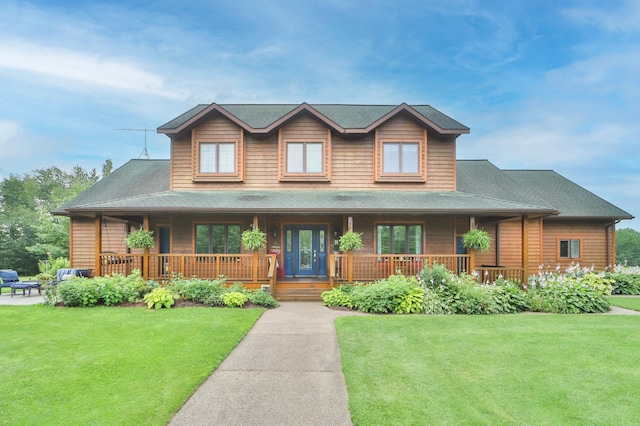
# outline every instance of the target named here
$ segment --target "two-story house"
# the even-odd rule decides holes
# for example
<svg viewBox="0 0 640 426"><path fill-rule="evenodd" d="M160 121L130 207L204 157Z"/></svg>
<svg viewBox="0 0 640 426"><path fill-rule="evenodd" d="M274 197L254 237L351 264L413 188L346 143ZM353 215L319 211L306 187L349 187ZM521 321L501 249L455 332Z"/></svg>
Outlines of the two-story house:
<svg viewBox="0 0 640 426"><path fill-rule="evenodd" d="M199 105L157 128L171 140L170 160L132 160L56 211L71 218L70 256L73 267L92 269L94 274L128 273L138 267L147 278L166 279L173 274L211 278L225 275L230 282L242 282L250 286L269 285L278 298L314 297L336 283L376 280L399 270L414 275L426 264L441 263L456 271L478 271L491 279L498 274L520 280L538 271L538 265L569 265L572 261L602 269L615 263L615 222L632 216L554 172L546 170L500 170L487 160L456 161L456 138L470 132L467 127L428 105L218 105ZM474 225L489 231L493 243L486 253L467 252L460 239ZM241 232L254 224L269 234L266 249L258 253L245 253L240 242ZM127 249L124 239L131 229L141 227L155 231L156 247L145 252ZM337 239L348 229L362 234L364 249L353 254L337 252Z"/></svg>

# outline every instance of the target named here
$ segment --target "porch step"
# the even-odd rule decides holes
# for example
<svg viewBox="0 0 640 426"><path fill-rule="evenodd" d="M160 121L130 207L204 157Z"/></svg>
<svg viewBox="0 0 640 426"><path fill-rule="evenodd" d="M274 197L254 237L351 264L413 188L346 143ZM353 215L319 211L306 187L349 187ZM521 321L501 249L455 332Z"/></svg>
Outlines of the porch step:
<svg viewBox="0 0 640 426"><path fill-rule="evenodd" d="M279 282L276 286L276 291L274 297L279 300L286 301L290 300L313 301L319 301L323 299L319 295L331 288L329 283L283 283Z"/></svg>

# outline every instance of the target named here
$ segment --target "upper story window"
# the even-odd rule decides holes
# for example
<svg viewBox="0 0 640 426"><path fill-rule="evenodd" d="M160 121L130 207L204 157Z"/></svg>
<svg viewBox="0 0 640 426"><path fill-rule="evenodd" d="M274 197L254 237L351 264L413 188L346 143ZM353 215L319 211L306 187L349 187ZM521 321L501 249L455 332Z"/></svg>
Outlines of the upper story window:
<svg viewBox="0 0 640 426"><path fill-rule="evenodd" d="M581 241L578 239L559 239L559 259L581 259Z"/></svg>
<svg viewBox="0 0 640 426"><path fill-rule="evenodd" d="M236 144L227 142L201 142L199 145L200 150L199 157L200 161L199 168L200 173L213 173L217 174L226 173L236 173Z"/></svg>
<svg viewBox="0 0 640 426"><path fill-rule="evenodd" d="M241 226L238 224L197 224L195 227L195 253L202 254L237 254L241 253Z"/></svg>
<svg viewBox="0 0 640 426"><path fill-rule="evenodd" d="M205 182L212 181L242 181L242 145L240 140L199 140L194 142L194 149L193 180Z"/></svg>
<svg viewBox="0 0 640 426"><path fill-rule="evenodd" d="M419 143L409 142L383 142L383 156L382 160L383 166L383 174L419 174Z"/></svg>
<svg viewBox="0 0 640 426"><path fill-rule="evenodd" d="M301 182L308 181L330 181L330 161L331 155L330 140L326 139L286 139L280 138L280 154L279 177L281 181L297 181Z"/></svg>
<svg viewBox="0 0 640 426"><path fill-rule="evenodd" d="M287 142L286 145L286 170L287 174L293 174L297 173L304 174L321 174L323 171L323 163L324 151L322 142Z"/></svg>
<svg viewBox="0 0 640 426"><path fill-rule="evenodd" d="M375 149L375 178L377 182L426 182L426 154L427 146L426 134L424 139L389 139L376 136Z"/></svg>

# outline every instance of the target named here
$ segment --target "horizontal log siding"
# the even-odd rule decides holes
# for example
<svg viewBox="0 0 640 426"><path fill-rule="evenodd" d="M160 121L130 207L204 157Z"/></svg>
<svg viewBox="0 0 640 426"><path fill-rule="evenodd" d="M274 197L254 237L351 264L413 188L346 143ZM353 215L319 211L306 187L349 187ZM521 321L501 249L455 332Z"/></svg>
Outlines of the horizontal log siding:
<svg viewBox="0 0 640 426"><path fill-rule="evenodd" d="M70 225L72 236L72 245L70 249L70 261L72 267L82 269L95 269L95 220L92 218L78 217L71 217Z"/></svg>
<svg viewBox="0 0 640 426"><path fill-rule="evenodd" d="M344 136L328 131L324 125L311 117L303 115L292 120L282 128L282 140L326 139L331 145L327 164L330 181L299 181L291 182L279 180L279 166L284 167L284 149L278 150L278 132L265 136L256 136L244 132L244 182L192 182L196 156L192 149L190 136L172 140L171 149L171 189L178 190L246 189L359 189L430 190L455 190L455 142L445 142L430 134L427 144L427 183L404 182L374 183L374 131L366 135ZM203 135L210 139L236 137L240 134L240 128L225 118L218 116L207 121L202 127L195 130L197 136ZM412 121L402 117L396 117L383 125L380 130L385 136L396 138L420 136L424 138L424 130ZM216 136L215 129L219 129L220 133Z"/></svg>
<svg viewBox="0 0 640 426"><path fill-rule="evenodd" d="M486 252L475 251L475 266L479 267L483 265L497 265L496 252L496 224L478 224L478 227L483 229L489 233L491 240L490 249ZM503 265L503 259L500 259L500 265ZM501 256L502 254L502 247L501 249ZM520 264L516 265L520 267Z"/></svg>
<svg viewBox="0 0 640 426"><path fill-rule="evenodd" d="M427 144L427 180L426 185L429 190L440 190L447 191L456 189L456 175L455 142L447 142L437 139L432 132L429 136Z"/></svg>
<svg viewBox="0 0 640 426"><path fill-rule="evenodd" d="M197 189L199 187L203 187L203 184L194 184L192 181L192 177L191 173L192 167L191 142L190 138L172 140L171 147L171 190ZM204 185L210 189L211 185Z"/></svg>
<svg viewBox="0 0 640 426"><path fill-rule="evenodd" d="M453 217L440 216L426 217L425 232L425 237L426 241L424 253L434 253L438 254L455 253L455 234L454 221Z"/></svg>
<svg viewBox="0 0 640 426"><path fill-rule="evenodd" d="M348 188L353 189L368 189L375 185L373 183L374 170L373 165L374 151L373 136L369 135L362 137L345 138L333 135L333 160L332 187Z"/></svg>
<svg viewBox="0 0 640 426"><path fill-rule="evenodd" d="M569 266L572 262L577 263L584 267L589 267L593 266L597 270L602 270L607 267L607 247L611 245L607 242L606 222L600 221L593 221L545 220L543 225L544 227L544 265L551 267L559 265L563 268ZM560 259L558 256L558 238L567 239L581 239L581 259Z"/></svg>

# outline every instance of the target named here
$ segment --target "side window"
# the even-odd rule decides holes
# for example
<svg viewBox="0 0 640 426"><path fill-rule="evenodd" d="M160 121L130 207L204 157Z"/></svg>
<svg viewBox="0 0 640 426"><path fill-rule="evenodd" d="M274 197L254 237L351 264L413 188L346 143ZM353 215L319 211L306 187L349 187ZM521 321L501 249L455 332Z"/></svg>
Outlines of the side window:
<svg viewBox="0 0 640 426"><path fill-rule="evenodd" d="M243 180L243 147L242 139L236 140L198 140L193 142L192 150L193 150L192 178L194 182L221 182L231 181L235 182Z"/></svg>
<svg viewBox="0 0 640 426"><path fill-rule="evenodd" d="M581 258L581 240L577 239L559 239L559 259L577 259Z"/></svg>

